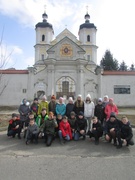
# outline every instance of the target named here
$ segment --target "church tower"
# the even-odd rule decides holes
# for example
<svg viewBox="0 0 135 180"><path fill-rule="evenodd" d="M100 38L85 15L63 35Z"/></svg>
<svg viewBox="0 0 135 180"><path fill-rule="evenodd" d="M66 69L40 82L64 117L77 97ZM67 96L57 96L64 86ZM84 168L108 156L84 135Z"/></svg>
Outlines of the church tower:
<svg viewBox="0 0 135 180"><path fill-rule="evenodd" d="M47 52L46 52L49 48L50 47L50 43L53 39L53 37L54 33L53 28L51 24L47 22L48 15L47 15L45 11L42 16L43 20L43 22L38 22L40 23L36 24L35 28L36 32L36 45L34 46L35 48L35 63L39 62L37 61L42 61L47 58Z"/></svg>
<svg viewBox="0 0 135 180"><path fill-rule="evenodd" d="M81 24L79 30L79 39L81 43L82 48L86 51L85 58L87 60L92 63L97 64L97 49L98 47L96 45L96 33L97 29L95 25L92 23L90 23L90 16L87 10L85 17L84 15L85 21L85 23Z"/></svg>

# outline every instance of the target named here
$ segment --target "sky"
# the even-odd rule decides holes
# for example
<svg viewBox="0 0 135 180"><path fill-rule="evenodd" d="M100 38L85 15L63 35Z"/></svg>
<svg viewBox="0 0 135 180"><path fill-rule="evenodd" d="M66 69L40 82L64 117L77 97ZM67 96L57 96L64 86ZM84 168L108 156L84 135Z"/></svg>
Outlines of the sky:
<svg viewBox="0 0 135 180"><path fill-rule="evenodd" d="M134 0L68 0L9 0L0 0L0 47L1 61L6 58L8 63L3 65L3 68L8 69L6 68L26 69L30 66L34 65L34 59L35 55L34 51L35 39L35 26L38 22L42 22L42 15L46 6L46 12L48 16L48 22L53 25L54 33L54 38L66 28L70 31L79 39L78 36L79 26L85 22L84 16L85 16L87 7L88 5L88 12L90 16L90 22L95 24L97 28L97 33L96 40L98 48L97 53L97 63L100 64L100 61L104 55L106 50L109 49L115 59L117 59L120 64L123 60L130 67L131 64L135 64L134 50L135 46L134 44L135 40L135 19Z"/></svg>

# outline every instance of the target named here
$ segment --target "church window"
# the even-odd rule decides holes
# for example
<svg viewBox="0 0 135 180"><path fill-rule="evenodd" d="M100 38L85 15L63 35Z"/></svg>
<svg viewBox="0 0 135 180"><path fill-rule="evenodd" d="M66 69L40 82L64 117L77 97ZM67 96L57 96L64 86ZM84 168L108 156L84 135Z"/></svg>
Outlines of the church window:
<svg viewBox="0 0 135 180"><path fill-rule="evenodd" d="M27 90L26 89L22 89L22 92L25 93L26 93Z"/></svg>
<svg viewBox="0 0 135 180"><path fill-rule="evenodd" d="M87 35L87 41L90 42L90 35Z"/></svg>
<svg viewBox="0 0 135 180"><path fill-rule="evenodd" d="M130 94L130 85L114 85L114 94Z"/></svg>
<svg viewBox="0 0 135 180"><path fill-rule="evenodd" d="M87 60L90 61L90 55L87 55Z"/></svg>
<svg viewBox="0 0 135 180"><path fill-rule="evenodd" d="M42 41L45 41L45 35L42 35Z"/></svg>
<svg viewBox="0 0 135 180"><path fill-rule="evenodd" d="M44 58L44 54L41 55L41 59L43 62Z"/></svg>
<svg viewBox="0 0 135 180"><path fill-rule="evenodd" d="M62 84L62 89L63 95L65 92L65 94L69 92L69 82L67 81L63 81Z"/></svg>

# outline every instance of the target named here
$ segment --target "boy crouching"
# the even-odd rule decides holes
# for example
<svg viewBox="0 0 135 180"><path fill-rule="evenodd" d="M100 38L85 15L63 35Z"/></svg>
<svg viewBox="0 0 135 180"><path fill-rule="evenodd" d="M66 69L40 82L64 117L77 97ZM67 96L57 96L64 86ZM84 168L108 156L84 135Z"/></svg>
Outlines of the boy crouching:
<svg viewBox="0 0 135 180"><path fill-rule="evenodd" d="M21 139L20 132L21 134L21 124L20 119L19 119L17 114L13 113L12 116L12 118L9 122L8 130L7 135L7 136L12 137L14 138L16 134L18 134L18 138Z"/></svg>
<svg viewBox="0 0 135 180"><path fill-rule="evenodd" d="M30 119L29 125L27 129L26 138L26 145L28 145L31 141L32 143L34 139L35 140L35 144L39 143L38 142L38 139L39 129L36 123L35 122L34 118L32 119Z"/></svg>

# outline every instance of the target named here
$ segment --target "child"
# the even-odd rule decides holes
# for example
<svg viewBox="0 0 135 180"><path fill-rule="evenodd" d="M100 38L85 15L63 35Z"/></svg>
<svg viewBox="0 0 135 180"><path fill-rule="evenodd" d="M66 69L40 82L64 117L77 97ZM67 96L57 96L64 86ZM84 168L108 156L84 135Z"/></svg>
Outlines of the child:
<svg viewBox="0 0 135 180"><path fill-rule="evenodd" d="M130 145L134 145L134 142L132 138L133 138L133 134L132 129L129 122L127 117L125 116L123 116L121 120L122 122L120 130L121 129L117 134L118 142L117 148L119 148L117 149L122 148L122 145L128 145L126 146Z"/></svg>
<svg viewBox="0 0 135 180"><path fill-rule="evenodd" d="M35 120L38 114L38 106L39 106L38 102L38 98L34 98L34 100L32 104L30 109L33 114L34 114L34 115Z"/></svg>
<svg viewBox="0 0 135 180"><path fill-rule="evenodd" d="M96 138L95 139L95 145L98 145L99 143L99 139L103 134L103 129L101 124L98 120L96 116L94 116L93 118L92 116L92 121L93 121L92 125L92 129L89 134L90 139L92 137Z"/></svg>
<svg viewBox="0 0 135 180"><path fill-rule="evenodd" d="M39 143L38 142L38 137L39 129L36 123L35 122L34 118L32 119L30 119L29 125L27 129L26 138L26 144L27 146L30 142L31 141L35 140L35 144Z"/></svg>
<svg viewBox="0 0 135 180"><path fill-rule="evenodd" d="M26 135L27 129L29 125L30 119L33 119L34 117L34 114L33 113L29 113L28 117L25 122L24 127L24 138L26 138ZM36 119L34 119L34 120L35 120Z"/></svg>
<svg viewBox="0 0 135 180"><path fill-rule="evenodd" d="M42 108L41 114L37 116L36 120L36 124L38 125L39 129L40 127L48 117L46 108Z"/></svg>
<svg viewBox="0 0 135 180"><path fill-rule="evenodd" d="M49 117L48 118L44 123L41 128L43 128L45 141L46 145L46 146L50 146L51 145L55 135L55 128L58 126L56 121L53 116L53 112L49 112Z"/></svg>
<svg viewBox="0 0 135 180"><path fill-rule="evenodd" d="M76 116L74 112L72 111L70 114L70 118L68 120L69 123L71 128L73 138L74 136L75 128Z"/></svg>
<svg viewBox="0 0 135 180"><path fill-rule="evenodd" d="M70 124L69 124L66 116L63 116L62 120L59 125L59 128L58 135L59 133L60 143L63 145L65 142L66 139L68 141L72 139L72 136Z"/></svg>
<svg viewBox="0 0 135 180"><path fill-rule="evenodd" d="M21 139L20 132L21 134L21 124L20 119L19 119L17 114L13 113L12 116L12 118L9 122L8 130L7 135L7 136L11 137L12 135L13 139L17 133L18 135L18 139Z"/></svg>
<svg viewBox="0 0 135 180"><path fill-rule="evenodd" d="M77 118L75 125L75 131L74 140L78 141L81 136L83 136L83 140L85 140L88 127L89 127L88 122L86 118L84 118L84 113L81 111L80 111Z"/></svg>

